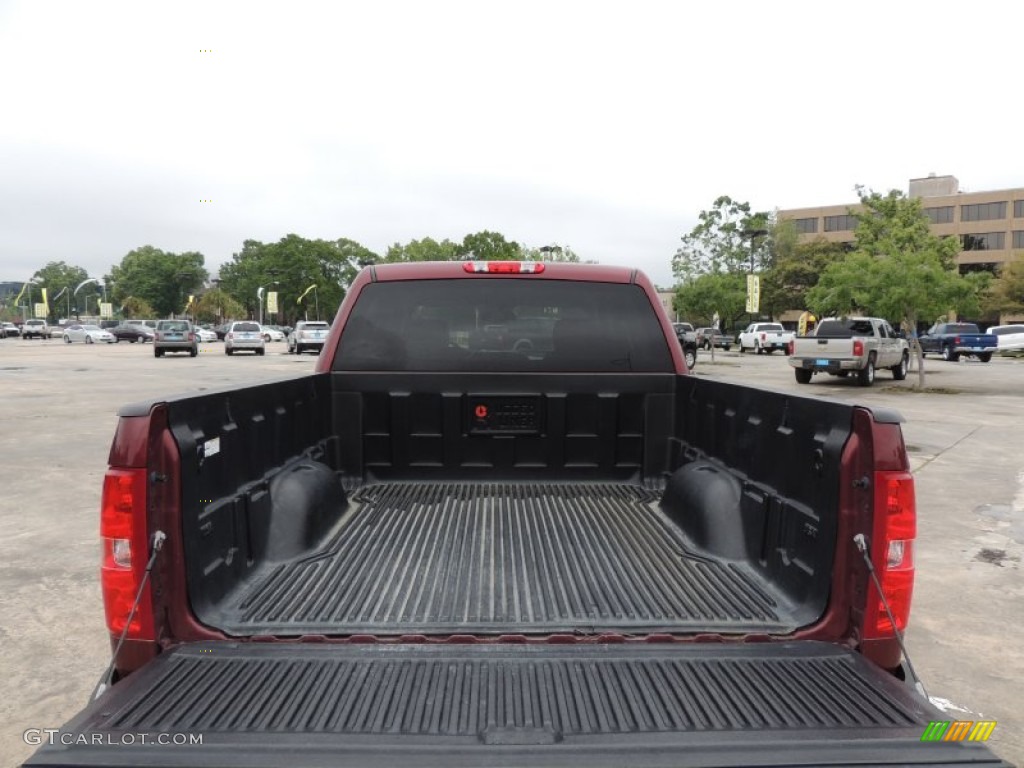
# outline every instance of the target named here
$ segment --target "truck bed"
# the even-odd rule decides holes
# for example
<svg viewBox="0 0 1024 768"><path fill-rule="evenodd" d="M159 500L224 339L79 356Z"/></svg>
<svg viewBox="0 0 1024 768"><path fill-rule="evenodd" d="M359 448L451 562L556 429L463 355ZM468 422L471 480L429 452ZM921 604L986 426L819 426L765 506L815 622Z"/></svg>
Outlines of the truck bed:
<svg viewBox="0 0 1024 768"><path fill-rule="evenodd" d="M524 764L558 766L789 766L1004 765L978 742L921 742L924 727L943 716L891 677L849 649L816 642L733 644L508 645L504 644L375 645L213 642L179 646L116 686L60 730L58 743L39 750L25 766L236 766L520 766Z"/></svg>
<svg viewBox="0 0 1024 768"><path fill-rule="evenodd" d="M201 500L185 506L181 524L189 605L198 623L233 636L584 633L787 634L820 621L827 607L837 531L840 456L851 430L852 408L811 400L795 408L786 396L721 385L707 390L694 377L642 376L579 379L568 396L561 376L445 377L436 381L347 374L311 378L171 401L168 416L177 447L182 498ZM478 429L468 413L477 408L528 415L528 420ZM156 574L157 588L178 589L170 574ZM796 456L813 457L810 476Z"/></svg>
<svg viewBox="0 0 1024 768"><path fill-rule="evenodd" d="M534 483L405 483L370 484L352 495L347 513L320 549L287 562L267 565L224 601L221 616L203 618L231 634L413 633L560 632L579 630L769 632L788 633L807 620L747 564L704 556L657 505L661 495L634 484Z"/></svg>

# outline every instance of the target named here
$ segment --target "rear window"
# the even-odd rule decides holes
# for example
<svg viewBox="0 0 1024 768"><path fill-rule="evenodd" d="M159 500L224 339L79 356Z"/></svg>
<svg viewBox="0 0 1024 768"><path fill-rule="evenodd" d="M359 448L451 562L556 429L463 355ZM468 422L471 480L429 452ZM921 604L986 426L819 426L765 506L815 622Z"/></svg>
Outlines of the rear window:
<svg viewBox="0 0 1024 768"><path fill-rule="evenodd" d="M978 326L976 324L960 323L958 324L950 324L946 326L945 333L952 334L976 334L980 333Z"/></svg>
<svg viewBox="0 0 1024 768"><path fill-rule="evenodd" d="M855 335L873 336L871 321L846 319L844 320L823 320L818 326L814 336L821 338L849 338Z"/></svg>
<svg viewBox="0 0 1024 768"><path fill-rule="evenodd" d="M672 356L655 311L643 290L636 285L506 278L386 282L365 286L346 324L333 365L334 370L429 371L502 371L673 372Z"/></svg>
<svg viewBox="0 0 1024 768"><path fill-rule="evenodd" d="M301 325L301 330L327 330L330 328L326 322L306 322Z"/></svg>
<svg viewBox="0 0 1024 768"><path fill-rule="evenodd" d="M783 325L779 324L761 324L756 327L756 331L784 331Z"/></svg>
<svg viewBox="0 0 1024 768"><path fill-rule="evenodd" d="M998 336L1016 334L1024 334L1024 325L1014 325L1012 326L1008 326L998 327L990 329L990 333Z"/></svg>
<svg viewBox="0 0 1024 768"><path fill-rule="evenodd" d="M235 332L260 332L260 326L256 323L250 323L242 322L234 324L232 330Z"/></svg>
<svg viewBox="0 0 1024 768"><path fill-rule="evenodd" d="M157 330L163 331L180 332L189 331L189 323L186 321L160 321L157 326Z"/></svg>

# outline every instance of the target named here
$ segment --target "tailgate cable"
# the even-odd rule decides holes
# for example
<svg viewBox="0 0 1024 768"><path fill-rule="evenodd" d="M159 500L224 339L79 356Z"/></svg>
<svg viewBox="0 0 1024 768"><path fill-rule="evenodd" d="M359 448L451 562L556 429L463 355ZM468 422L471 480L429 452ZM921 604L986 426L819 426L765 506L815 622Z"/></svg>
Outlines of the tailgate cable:
<svg viewBox="0 0 1024 768"><path fill-rule="evenodd" d="M117 644L112 654L111 660L109 665L93 693L91 698L95 701L111 685L117 657L125 641L133 618L141 601L143 593L150 576L155 560L167 537L163 531L157 529L152 538L152 550L146 566L134 601Z"/></svg>
<svg viewBox="0 0 1024 768"><path fill-rule="evenodd" d="M853 538L855 545L862 556L884 607L907 665L908 671L916 690L928 701L928 695L920 679L916 674L903 640L903 634L898 628L887 599L884 593L875 569L868 553L868 549L864 533L858 533Z"/></svg>

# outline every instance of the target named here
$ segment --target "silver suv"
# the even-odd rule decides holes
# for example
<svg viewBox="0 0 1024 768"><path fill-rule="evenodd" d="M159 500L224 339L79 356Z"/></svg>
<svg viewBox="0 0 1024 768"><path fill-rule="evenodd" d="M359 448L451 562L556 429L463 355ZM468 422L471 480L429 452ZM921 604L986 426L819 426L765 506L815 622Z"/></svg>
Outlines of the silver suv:
<svg viewBox="0 0 1024 768"><path fill-rule="evenodd" d="M159 320L156 325L154 340L154 357L162 357L167 352L187 352L193 357L198 355L198 345L197 338L191 323L186 320Z"/></svg>
<svg viewBox="0 0 1024 768"><path fill-rule="evenodd" d="M318 353L322 350L331 326L325 321L299 321L288 338L288 351L292 354L299 354L307 350L314 350Z"/></svg>
<svg viewBox="0 0 1024 768"><path fill-rule="evenodd" d="M232 356L236 350L249 350L258 355L265 355L265 342L260 324L254 321L238 321L231 324L225 336L225 353Z"/></svg>

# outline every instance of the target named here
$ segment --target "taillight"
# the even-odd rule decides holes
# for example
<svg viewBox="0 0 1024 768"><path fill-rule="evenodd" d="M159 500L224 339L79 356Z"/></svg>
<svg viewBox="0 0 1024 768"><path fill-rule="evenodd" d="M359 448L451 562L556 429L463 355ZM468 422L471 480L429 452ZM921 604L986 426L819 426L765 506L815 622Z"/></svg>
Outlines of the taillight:
<svg viewBox="0 0 1024 768"><path fill-rule="evenodd" d="M853 340L853 356L858 357L863 356L864 348L863 341L859 340Z"/></svg>
<svg viewBox="0 0 1024 768"><path fill-rule="evenodd" d="M790 357L795 353L795 341L791 340L787 345L787 353Z"/></svg>
<svg viewBox="0 0 1024 768"><path fill-rule="evenodd" d="M954 345L959 345L961 344L961 340L959 336L955 336L953 341Z"/></svg>
<svg viewBox="0 0 1024 768"><path fill-rule="evenodd" d="M111 469L105 474L102 494L100 533L102 544L101 580L107 626L112 634L121 635L136 599L148 559L146 515L146 469ZM147 588L129 626L127 637L135 639L153 639L153 614Z"/></svg>
<svg viewBox="0 0 1024 768"><path fill-rule="evenodd" d="M227 339L233 339L233 333L229 332L225 335L226 340Z"/></svg>
<svg viewBox="0 0 1024 768"><path fill-rule="evenodd" d="M872 551L872 560L884 595L895 620L896 630L905 631L909 617L914 581L914 565L913 548L916 535L916 503L913 476L907 471L875 471L874 476L875 484L874 507L875 512ZM881 600L872 587L865 611L864 639L872 639L894 637L895 631Z"/></svg>
<svg viewBox="0 0 1024 768"><path fill-rule="evenodd" d="M544 272L546 266L541 262L496 261L488 261L484 262L463 262L463 270L470 273L509 274L538 274Z"/></svg>

